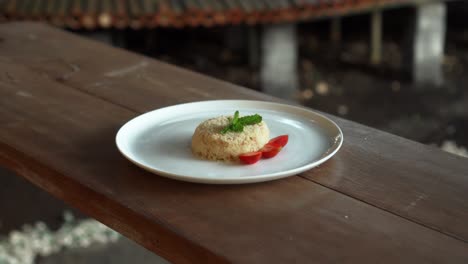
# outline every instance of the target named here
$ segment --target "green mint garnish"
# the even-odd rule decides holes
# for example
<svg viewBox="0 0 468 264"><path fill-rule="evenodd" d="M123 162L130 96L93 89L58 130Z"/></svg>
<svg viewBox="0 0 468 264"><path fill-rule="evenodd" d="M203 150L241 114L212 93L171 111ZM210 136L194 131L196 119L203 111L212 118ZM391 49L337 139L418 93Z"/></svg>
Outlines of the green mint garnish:
<svg viewBox="0 0 468 264"><path fill-rule="evenodd" d="M240 117L239 116L239 111L236 111L233 118L231 119L229 124L221 131L221 134L224 134L230 131L233 132L243 132L244 126L257 124L261 122L262 121L262 117L261 116L257 114L248 116Z"/></svg>
<svg viewBox="0 0 468 264"><path fill-rule="evenodd" d="M259 123L262 121L262 117L260 115L256 114L254 115L246 116L239 118L239 123L240 123L245 126L246 125L251 125Z"/></svg>
<svg viewBox="0 0 468 264"><path fill-rule="evenodd" d="M239 111L236 111L233 118L232 122L233 124L237 124L239 119Z"/></svg>

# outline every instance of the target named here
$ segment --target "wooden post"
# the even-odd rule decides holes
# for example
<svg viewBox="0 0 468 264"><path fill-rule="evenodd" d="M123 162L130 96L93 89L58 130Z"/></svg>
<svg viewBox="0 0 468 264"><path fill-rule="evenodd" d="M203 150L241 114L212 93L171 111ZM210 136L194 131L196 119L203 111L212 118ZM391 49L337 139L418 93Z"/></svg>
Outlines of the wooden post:
<svg viewBox="0 0 468 264"><path fill-rule="evenodd" d="M332 17L331 19L329 37L330 43L331 43L329 51L329 58L334 61L339 61L340 55L340 50L342 37L341 22L341 17Z"/></svg>
<svg viewBox="0 0 468 264"><path fill-rule="evenodd" d="M341 18L339 17L334 17L331 19L330 30L330 40L333 46L333 47L337 47L340 45L342 37L341 22Z"/></svg>
<svg viewBox="0 0 468 264"><path fill-rule="evenodd" d="M371 15L371 56L370 61L372 65L378 65L381 63L382 57L382 11L380 10L374 10Z"/></svg>
<svg viewBox="0 0 468 264"><path fill-rule="evenodd" d="M240 26L231 26L226 29L225 34L225 43L226 47L233 51L241 51L244 46L244 29Z"/></svg>
<svg viewBox="0 0 468 264"><path fill-rule="evenodd" d="M444 49L446 25L445 19L446 13L446 7L444 2L434 2L433 3L418 5L416 11L415 24L414 28L412 69L414 81L419 84L431 84L437 86L441 86L443 83L442 62L444 53Z"/></svg>
<svg viewBox="0 0 468 264"><path fill-rule="evenodd" d="M265 25L263 28L261 38L261 50L262 54L261 63L261 78L262 90L266 93L285 99L293 99L297 92L298 87L297 64L298 49L295 24L276 24L274 25Z"/></svg>
<svg viewBox="0 0 468 264"><path fill-rule="evenodd" d="M257 27L255 26L249 26L248 29L248 44L247 42L248 48L249 64L251 68L256 68L259 66L260 62L260 48L259 31Z"/></svg>
<svg viewBox="0 0 468 264"><path fill-rule="evenodd" d="M153 56L156 52L158 43L157 37L158 39L157 32L158 34L157 29L154 28L152 29L145 30L145 39L144 50L146 54L153 54Z"/></svg>

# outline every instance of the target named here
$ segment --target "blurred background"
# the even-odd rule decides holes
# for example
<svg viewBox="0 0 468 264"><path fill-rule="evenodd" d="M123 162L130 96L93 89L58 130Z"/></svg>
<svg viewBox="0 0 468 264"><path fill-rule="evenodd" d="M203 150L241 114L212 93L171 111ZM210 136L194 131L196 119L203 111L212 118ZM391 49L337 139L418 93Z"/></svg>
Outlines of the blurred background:
<svg viewBox="0 0 468 264"><path fill-rule="evenodd" d="M468 156L468 19L468 1L416 0L147 0L16 0L0 0L0 23L15 21L41 21L97 41L155 58L162 61L189 69L348 119L451 152L457 155ZM129 263L165 263L160 258L94 222L7 171L0 171L0 207L5 214L0 216L0 263L21 263ZM23 198L9 200L17 192L24 193Z"/></svg>

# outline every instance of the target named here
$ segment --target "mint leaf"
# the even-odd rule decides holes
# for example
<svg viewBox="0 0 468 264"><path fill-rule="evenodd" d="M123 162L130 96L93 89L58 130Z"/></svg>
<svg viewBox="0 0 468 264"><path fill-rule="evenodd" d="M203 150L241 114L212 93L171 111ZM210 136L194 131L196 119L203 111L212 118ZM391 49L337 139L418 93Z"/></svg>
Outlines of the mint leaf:
<svg viewBox="0 0 468 264"><path fill-rule="evenodd" d="M232 125L231 129L230 127L231 131L236 132L243 132L244 126L239 122L237 123Z"/></svg>
<svg viewBox="0 0 468 264"><path fill-rule="evenodd" d="M244 128L244 126L249 125L251 125L259 123L263 120L261 116L257 114L249 116L239 117L239 111L236 111L233 118L231 120L230 118L230 123L224 128L220 132L221 134L225 134L230 131L235 132L239 132L237 133L243 132Z"/></svg>
<svg viewBox="0 0 468 264"><path fill-rule="evenodd" d="M223 130L222 129L220 133L222 134L226 134L230 129L230 125L226 126Z"/></svg>
<svg viewBox="0 0 468 264"><path fill-rule="evenodd" d="M260 115L256 114L254 115L246 116L239 118L239 122L243 125L251 125L259 123L262 121L262 117Z"/></svg>
<svg viewBox="0 0 468 264"><path fill-rule="evenodd" d="M232 121L232 124L235 125L236 125L239 119L239 111L236 111L234 115L234 117Z"/></svg>

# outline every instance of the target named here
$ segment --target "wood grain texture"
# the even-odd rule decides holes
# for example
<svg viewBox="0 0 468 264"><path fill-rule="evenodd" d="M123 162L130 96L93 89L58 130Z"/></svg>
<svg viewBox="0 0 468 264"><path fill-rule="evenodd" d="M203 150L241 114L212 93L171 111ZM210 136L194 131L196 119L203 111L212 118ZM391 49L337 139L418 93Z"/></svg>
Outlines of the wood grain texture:
<svg viewBox="0 0 468 264"><path fill-rule="evenodd" d="M399 262L464 263L468 262L468 244L462 241L466 239L466 181L462 174L467 171L464 160L391 135L336 118L345 133L345 145L338 155L324 165L299 177L258 184L235 186L212 186L179 182L155 176L132 165L119 154L114 143L115 134L120 126L141 112L177 103L197 100L234 98L272 100L270 97L136 55L72 36L41 25L20 23L0 26L0 34L5 39L0 45L0 162L32 182L175 263L212 263L225 262L248 263L333 262L392 263ZM29 33L37 35L32 45L27 42Z"/></svg>
<svg viewBox="0 0 468 264"><path fill-rule="evenodd" d="M434 147L415 143L409 140L355 124L349 122L346 126L345 144L340 153L336 158L313 171L308 171L302 175L320 184L350 195L373 205L452 236L467 242L468 236L468 159L443 152Z"/></svg>

